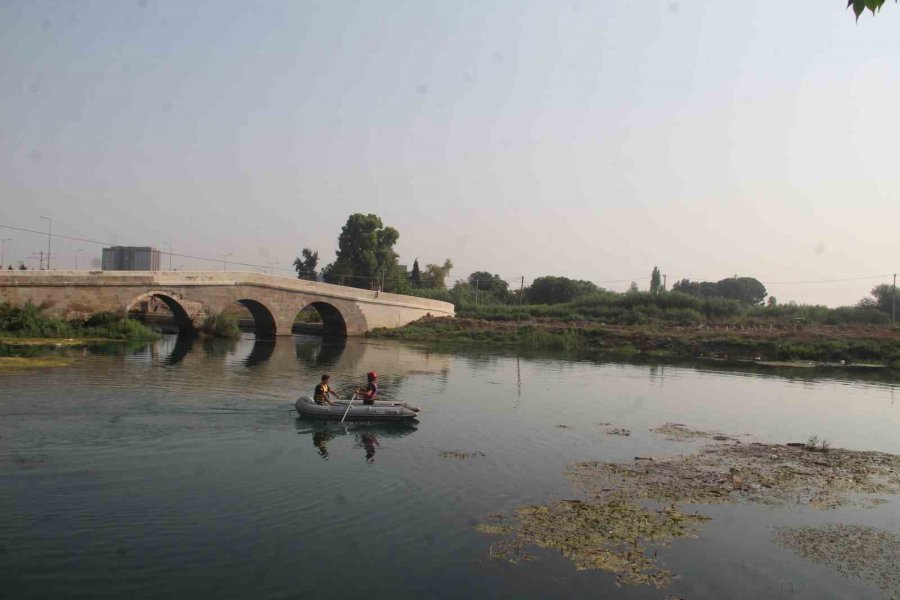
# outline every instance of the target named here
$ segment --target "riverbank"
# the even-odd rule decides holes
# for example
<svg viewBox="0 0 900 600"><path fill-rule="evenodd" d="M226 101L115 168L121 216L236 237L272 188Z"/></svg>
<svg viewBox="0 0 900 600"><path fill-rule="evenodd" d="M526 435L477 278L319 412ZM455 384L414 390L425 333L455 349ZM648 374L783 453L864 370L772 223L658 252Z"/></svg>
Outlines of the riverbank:
<svg viewBox="0 0 900 600"><path fill-rule="evenodd" d="M641 357L663 359L703 359L745 361L786 365L808 366L809 362L838 366L859 365L889 366L900 370L900 329L876 326L837 326L819 325L784 328L762 327L743 328L731 325L716 326L640 325L635 326L564 322L551 320L522 323L460 318L425 318L400 328L376 330L370 333L370 337L441 343L458 342L505 346L538 347L584 351L618 357Z"/></svg>
<svg viewBox="0 0 900 600"><path fill-rule="evenodd" d="M159 334L140 323L121 315L110 313L96 313L83 320L66 320L56 317L45 315L41 307L28 304L22 307L15 307L8 304L0 304L0 344L25 346L34 345L80 345L84 343L135 340L151 340L159 338Z"/></svg>

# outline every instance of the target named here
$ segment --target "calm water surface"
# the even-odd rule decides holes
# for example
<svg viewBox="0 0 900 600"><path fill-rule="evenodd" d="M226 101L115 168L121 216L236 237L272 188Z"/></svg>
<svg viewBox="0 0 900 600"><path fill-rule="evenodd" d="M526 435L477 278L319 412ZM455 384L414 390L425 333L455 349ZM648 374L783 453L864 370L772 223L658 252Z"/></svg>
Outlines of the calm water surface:
<svg viewBox="0 0 900 600"><path fill-rule="evenodd" d="M472 529L489 514L573 495L563 469L578 460L630 461L634 456L691 452L697 444L667 442L647 431L672 421L775 442L802 441L814 434L842 447L900 453L900 391L894 382L833 378L794 378L686 367L607 364L561 356L520 357L483 351L459 353L382 341L354 340L339 343L299 336L274 342L207 343L169 337L147 347L75 351L79 359L72 367L0 374L0 580L5 598L536 598L810 598L888 598L876 587L806 562L771 542L773 526L825 522L863 523L900 533L900 505L895 499L873 510L844 509L822 513L794 507L724 506L699 508L714 519L703 527L700 540L680 540L659 554L679 578L666 591L639 586L618 587L609 573L577 571L556 553L537 551L539 561L517 565L488 559L492 539ZM297 395L308 395L324 371L340 391L362 384L368 370L379 371L383 395L423 406L420 424L410 427L322 424L299 420L290 411ZM606 423L633 430L631 437L605 436ZM441 456L449 450L484 453L462 461Z"/></svg>

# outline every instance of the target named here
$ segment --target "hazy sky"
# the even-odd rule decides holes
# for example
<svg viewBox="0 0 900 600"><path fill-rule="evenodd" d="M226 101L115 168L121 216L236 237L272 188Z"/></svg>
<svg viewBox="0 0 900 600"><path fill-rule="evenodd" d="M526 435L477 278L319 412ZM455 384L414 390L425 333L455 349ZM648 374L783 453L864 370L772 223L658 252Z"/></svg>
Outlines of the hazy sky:
<svg viewBox="0 0 900 600"><path fill-rule="evenodd" d="M287 267L303 246L319 250L323 263L332 261L340 228L352 212L375 213L400 232L400 264L454 261L454 276L487 269L511 280L554 274L590 280L621 291L633 277L645 289L654 264L672 281L685 277L714 280L735 274L757 276L778 299L839 305L859 300L879 279L808 284L777 283L855 278L900 271L900 8L890 2L876 19L867 14L856 23L844 0L730 1L394 1L252 2L247 0L29 1L0 2L0 224L45 231L49 216L57 233L123 244L150 245L200 257L232 252L230 260ZM0 228L9 263L46 248L46 237ZM54 241L54 268L72 267L79 247L81 268L99 255L100 245ZM180 268L221 268L220 264L174 258Z"/></svg>

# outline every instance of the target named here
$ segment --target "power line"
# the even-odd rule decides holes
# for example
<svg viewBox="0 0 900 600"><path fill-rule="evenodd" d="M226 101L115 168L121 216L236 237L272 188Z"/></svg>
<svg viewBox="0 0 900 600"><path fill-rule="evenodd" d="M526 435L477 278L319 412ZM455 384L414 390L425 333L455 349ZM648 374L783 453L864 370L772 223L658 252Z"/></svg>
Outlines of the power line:
<svg viewBox="0 0 900 600"><path fill-rule="evenodd" d="M791 285L847 282L886 278L891 277L893 273L871 275L858 277L816 280L788 281L760 281L765 285ZM50 234L46 232L8 225L0 224L1 228L55 238L107 246L116 246L121 245L110 242L59 234ZM273 270L295 273L296 269L289 267L275 267L253 263L235 262L229 262L230 265ZM210 262L221 263L221 259L217 258L169 252L158 250L162 254L182 258ZM598 285L647 280L652 278L648 276L590 282ZM343 275L343 279L355 279L374 280L378 277L354 275ZM501 279L508 284L515 283L522 284L522 275ZM456 280L468 280L469 276L447 274L446 278ZM713 279L687 278L693 281L714 281ZM530 285L535 280L528 280L523 283Z"/></svg>

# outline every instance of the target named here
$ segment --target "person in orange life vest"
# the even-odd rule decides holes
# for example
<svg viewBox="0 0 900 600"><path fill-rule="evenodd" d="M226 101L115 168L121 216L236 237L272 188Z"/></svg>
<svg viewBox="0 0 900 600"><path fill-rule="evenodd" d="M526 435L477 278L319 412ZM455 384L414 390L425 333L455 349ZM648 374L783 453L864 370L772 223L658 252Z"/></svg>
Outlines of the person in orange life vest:
<svg viewBox="0 0 900 600"><path fill-rule="evenodd" d="M313 398L316 404L325 405L334 405L328 398L329 394L337 398L339 397L337 393L332 390L329 385L330 376L326 374L322 376L321 381L315 388L314 396Z"/></svg>
<svg viewBox="0 0 900 600"><path fill-rule="evenodd" d="M368 384L366 388L357 388L357 393L362 397L364 405L372 405L377 400L378 390L377 381L378 375L373 371L368 373L367 374Z"/></svg>

